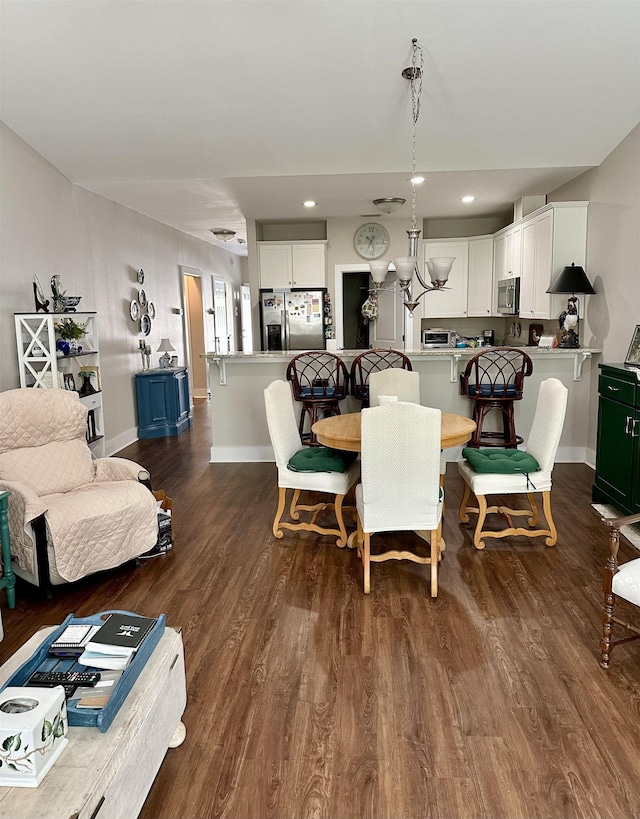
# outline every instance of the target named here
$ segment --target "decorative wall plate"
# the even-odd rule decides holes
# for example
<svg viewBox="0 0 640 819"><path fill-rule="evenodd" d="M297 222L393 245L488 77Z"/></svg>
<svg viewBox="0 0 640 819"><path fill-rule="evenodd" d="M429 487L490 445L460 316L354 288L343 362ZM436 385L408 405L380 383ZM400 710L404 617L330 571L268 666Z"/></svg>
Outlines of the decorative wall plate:
<svg viewBox="0 0 640 819"><path fill-rule="evenodd" d="M150 302L148 302L147 307L147 312L149 316L151 319L155 319L155 315L156 313L154 304Z"/></svg>
<svg viewBox="0 0 640 819"><path fill-rule="evenodd" d="M147 304L147 300L145 292L142 288L138 292L138 301L141 307L143 307Z"/></svg>
<svg viewBox="0 0 640 819"><path fill-rule="evenodd" d="M151 329L151 319L148 314L143 314L140 319L140 329L142 333L146 336L150 335Z"/></svg>
<svg viewBox="0 0 640 819"><path fill-rule="evenodd" d="M133 321L137 321L139 314L139 309L137 301L135 299L130 302L130 316Z"/></svg>
<svg viewBox="0 0 640 819"><path fill-rule="evenodd" d="M137 279L138 283L142 285L144 282L145 275L144 274L144 270L140 268L137 272Z"/></svg>

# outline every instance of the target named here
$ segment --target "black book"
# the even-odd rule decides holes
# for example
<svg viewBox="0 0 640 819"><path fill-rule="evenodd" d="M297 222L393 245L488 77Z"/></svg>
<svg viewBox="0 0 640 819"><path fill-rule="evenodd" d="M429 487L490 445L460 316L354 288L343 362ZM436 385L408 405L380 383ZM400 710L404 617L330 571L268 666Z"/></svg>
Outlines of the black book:
<svg viewBox="0 0 640 819"><path fill-rule="evenodd" d="M99 652L110 655L128 656L135 652L156 623L158 619L117 613L113 613L85 646L86 650L90 652Z"/></svg>

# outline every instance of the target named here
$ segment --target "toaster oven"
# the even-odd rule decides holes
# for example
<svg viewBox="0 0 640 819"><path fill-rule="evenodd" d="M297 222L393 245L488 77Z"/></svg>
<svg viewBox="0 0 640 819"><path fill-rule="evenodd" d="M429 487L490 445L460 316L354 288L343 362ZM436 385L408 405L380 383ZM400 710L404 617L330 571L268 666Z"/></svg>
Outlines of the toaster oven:
<svg viewBox="0 0 640 819"><path fill-rule="evenodd" d="M422 349L429 349L455 347L457 333L453 330L433 329L424 329L422 332Z"/></svg>

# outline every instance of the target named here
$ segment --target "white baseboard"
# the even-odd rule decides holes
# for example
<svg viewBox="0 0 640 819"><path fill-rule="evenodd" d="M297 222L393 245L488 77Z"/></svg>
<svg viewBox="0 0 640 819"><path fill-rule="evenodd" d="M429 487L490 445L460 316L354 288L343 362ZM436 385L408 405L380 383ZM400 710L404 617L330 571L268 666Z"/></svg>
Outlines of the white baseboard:
<svg viewBox="0 0 640 819"><path fill-rule="evenodd" d="M138 440L138 435L137 426L113 438L108 439L105 447L106 455L111 456L130 445Z"/></svg>
<svg viewBox="0 0 640 819"><path fill-rule="evenodd" d="M585 451L585 463L590 467L595 470L596 466L596 451L588 448Z"/></svg>
<svg viewBox="0 0 640 819"><path fill-rule="evenodd" d="M257 462L275 462L273 450L271 446L250 447L233 447L215 446L211 448L210 463L234 463Z"/></svg>

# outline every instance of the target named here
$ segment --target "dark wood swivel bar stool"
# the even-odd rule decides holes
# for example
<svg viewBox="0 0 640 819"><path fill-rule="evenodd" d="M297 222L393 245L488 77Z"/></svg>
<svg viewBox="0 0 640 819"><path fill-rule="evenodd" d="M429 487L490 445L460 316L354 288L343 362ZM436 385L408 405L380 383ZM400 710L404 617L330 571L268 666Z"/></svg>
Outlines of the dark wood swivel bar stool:
<svg viewBox="0 0 640 819"><path fill-rule="evenodd" d="M478 353L470 359L464 372L460 377L462 394L473 400L473 419L476 423L476 428L468 446L473 447L494 447L515 448L523 441L522 437L516 435L514 416L514 402L523 398L524 379L532 374L533 366L531 358L521 349L505 347L496 347ZM502 431L483 430L484 420L494 409L502 415Z"/></svg>
<svg viewBox="0 0 640 819"><path fill-rule="evenodd" d="M339 402L347 396L349 379L347 368L341 358L333 353L325 351L310 351L294 356L288 365L286 377L292 383L294 399L301 403L299 430L302 442L315 446L319 445L311 428L318 419L341 414ZM309 417L309 432L304 432L305 422Z"/></svg>
<svg viewBox="0 0 640 819"><path fill-rule="evenodd" d="M369 408L369 389L368 380L371 373L391 368L404 369L412 372L412 365L410 359L402 352L392 349L370 349L360 354L353 360L350 373L351 393L354 397L362 401L362 408Z"/></svg>

